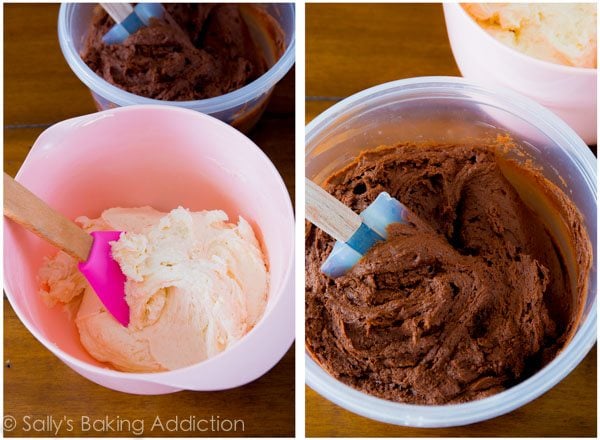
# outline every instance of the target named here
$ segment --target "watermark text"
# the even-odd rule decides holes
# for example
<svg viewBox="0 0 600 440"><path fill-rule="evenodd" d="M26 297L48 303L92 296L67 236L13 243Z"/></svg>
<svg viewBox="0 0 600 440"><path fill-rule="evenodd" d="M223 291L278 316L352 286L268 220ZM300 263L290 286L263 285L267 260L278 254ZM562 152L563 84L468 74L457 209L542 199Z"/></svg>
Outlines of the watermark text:
<svg viewBox="0 0 600 440"><path fill-rule="evenodd" d="M204 417L195 415L167 417L156 416L151 418L129 418L117 416L92 417L84 415L76 417L63 416L59 417L53 415L43 416L26 415L18 418L11 415L5 415L3 421L4 433L15 432L26 434L43 433L49 436L56 436L69 433L107 434L116 433L126 433L136 436L152 433L177 433L194 432L207 433L232 432L241 433L245 432L245 424L243 419L237 419L223 418L217 415L212 415Z"/></svg>

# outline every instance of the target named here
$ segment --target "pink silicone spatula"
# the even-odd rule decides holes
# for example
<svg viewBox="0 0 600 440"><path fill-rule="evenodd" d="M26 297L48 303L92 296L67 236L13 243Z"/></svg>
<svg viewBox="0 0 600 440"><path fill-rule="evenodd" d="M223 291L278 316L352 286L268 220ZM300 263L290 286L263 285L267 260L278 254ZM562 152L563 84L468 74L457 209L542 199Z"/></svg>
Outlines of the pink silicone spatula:
<svg viewBox="0 0 600 440"><path fill-rule="evenodd" d="M73 257L79 261L79 269L86 278L91 286L106 308L118 322L125 326L129 325L129 307L125 299L125 284L126 278L117 262L112 258L110 242L119 239L121 231L98 231L88 234L75 223L53 209L23 186L4 172L4 215Z"/></svg>

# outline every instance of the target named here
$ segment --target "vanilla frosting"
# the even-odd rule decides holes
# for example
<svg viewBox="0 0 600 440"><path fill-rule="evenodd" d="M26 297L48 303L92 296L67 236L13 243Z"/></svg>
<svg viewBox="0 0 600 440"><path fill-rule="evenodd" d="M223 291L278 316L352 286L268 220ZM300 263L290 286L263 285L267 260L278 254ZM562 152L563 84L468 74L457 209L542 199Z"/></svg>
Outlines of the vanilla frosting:
<svg viewBox="0 0 600 440"><path fill-rule="evenodd" d="M569 66L595 68L597 63L597 47L596 24L597 16L596 5L592 3L580 4L518 4L496 3L475 3L473 4L463 4L464 9L477 21L479 25L499 41L521 52L539 59Z"/></svg>
<svg viewBox="0 0 600 440"><path fill-rule="evenodd" d="M111 244L113 256L127 277L125 288L127 302L130 308L130 325L122 327L107 311L79 271L73 259L61 251L40 269L41 293L48 304L69 303L83 296L75 320L83 345L93 357L123 371L146 372L170 370L195 364L224 351L252 329L264 313L268 292L268 272L260 246L250 225L241 216L237 224L229 223L227 213L218 210L193 212L180 207L166 214L149 207L108 209L97 219L81 217L76 220L86 230L124 230L119 240Z"/></svg>

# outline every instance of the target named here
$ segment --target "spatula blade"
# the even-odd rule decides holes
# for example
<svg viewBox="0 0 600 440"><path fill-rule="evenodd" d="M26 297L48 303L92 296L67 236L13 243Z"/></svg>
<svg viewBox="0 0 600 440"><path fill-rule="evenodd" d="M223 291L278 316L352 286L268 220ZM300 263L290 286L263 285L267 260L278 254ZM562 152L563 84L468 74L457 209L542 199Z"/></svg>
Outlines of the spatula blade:
<svg viewBox="0 0 600 440"><path fill-rule="evenodd" d="M406 223L408 209L400 202L396 199L392 197L386 192L382 192L378 196L360 215L363 223L382 237L387 239L387 226L393 223ZM362 254L353 249L345 243L340 242L336 242L332 251L321 267L321 272L333 278L339 277L351 269L361 258Z"/></svg>
<svg viewBox="0 0 600 440"><path fill-rule="evenodd" d="M107 310L118 322L127 327L129 323L129 307L125 299L125 287L126 277L123 273L119 265L112 257L110 242L119 240L121 232L117 231L96 231L91 233L94 239L88 258L85 262L79 263L79 269L86 278Z"/></svg>
<svg viewBox="0 0 600 440"><path fill-rule="evenodd" d="M139 3L131 14L120 23L116 23L102 38L103 42L110 45L123 43L129 36L137 31L141 28L149 25L151 19L161 19L164 17L165 11L163 7L160 3Z"/></svg>

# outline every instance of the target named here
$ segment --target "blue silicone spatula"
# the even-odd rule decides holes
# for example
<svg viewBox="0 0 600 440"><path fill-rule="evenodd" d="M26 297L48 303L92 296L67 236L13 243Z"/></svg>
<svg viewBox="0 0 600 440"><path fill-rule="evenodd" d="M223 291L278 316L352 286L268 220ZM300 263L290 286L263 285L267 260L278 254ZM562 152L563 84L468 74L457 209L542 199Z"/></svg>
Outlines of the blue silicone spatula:
<svg viewBox="0 0 600 440"><path fill-rule="evenodd" d="M403 204L385 192L380 193L376 199L364 210L358 215L348 207L310 180L306 179L306 218L313 224L336 240L333 250L320 268L323 273L333 278L339 277L351 269L374 244L387 238L387 226L393 223L407 223L406 217L408 210Z"/></svg>
<svg viewBox="0 0 600 440"><path fill-rule="evenodd" d="M140 3L133 7L128 3L100 3L101 7L112 17L116 24L103 36L103 42L107 44L118 44L123 42L128 37L143 27L149 25L151 19L163 19L165 15L165 10L160 3Z"/></svg>

